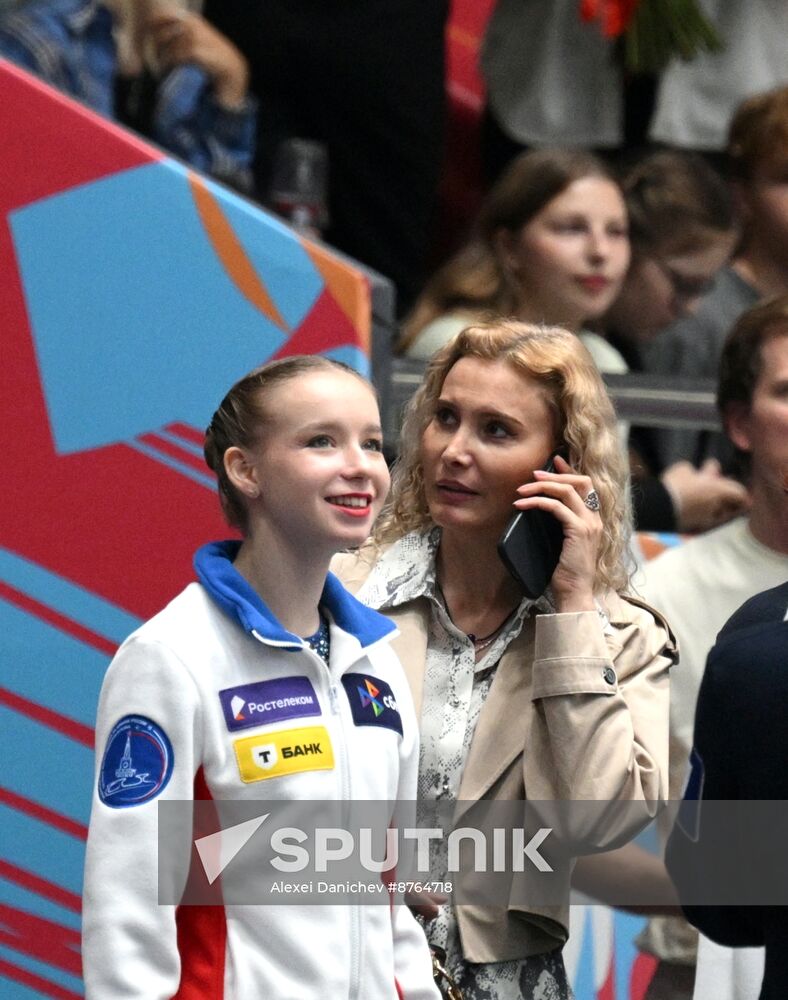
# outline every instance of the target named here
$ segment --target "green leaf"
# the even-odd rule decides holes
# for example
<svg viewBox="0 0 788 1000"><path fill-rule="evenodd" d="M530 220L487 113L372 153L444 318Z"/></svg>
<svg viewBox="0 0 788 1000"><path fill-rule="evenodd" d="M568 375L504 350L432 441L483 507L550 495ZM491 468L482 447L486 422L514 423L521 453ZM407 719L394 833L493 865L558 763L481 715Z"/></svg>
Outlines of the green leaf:
<svg viewBox="0 0 788 1000"><path fill-rule="evenodd" d="M623 51L625 67L632 72L657 73L664 69L672 58L678 57L686 61L693 58L701 51L711 52L720 51L725 45L715 26L709 21L696 0L641 0L625 35Z"/></svg>

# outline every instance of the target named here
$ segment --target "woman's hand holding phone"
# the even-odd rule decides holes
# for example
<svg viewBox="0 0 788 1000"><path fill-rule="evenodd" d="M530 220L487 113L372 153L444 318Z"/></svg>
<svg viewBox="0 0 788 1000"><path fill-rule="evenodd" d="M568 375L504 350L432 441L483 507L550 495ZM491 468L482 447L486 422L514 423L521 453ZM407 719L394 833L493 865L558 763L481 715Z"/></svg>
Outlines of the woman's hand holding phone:
<svg viewBox="0 0 788 1000"><path fill-rule="evenodd" d="M539 509L551 514L562 524L564 540L559 561L551 580L551 586L557 612L564 613L596 610L594 598L594 583L603 529L601 515L586 504L586 500L595 489L590 477L576 473L562 456L556 455L553 461L555 471L535 470L534 481L517 488L520 498L513 503L518 510Z"/></svg>

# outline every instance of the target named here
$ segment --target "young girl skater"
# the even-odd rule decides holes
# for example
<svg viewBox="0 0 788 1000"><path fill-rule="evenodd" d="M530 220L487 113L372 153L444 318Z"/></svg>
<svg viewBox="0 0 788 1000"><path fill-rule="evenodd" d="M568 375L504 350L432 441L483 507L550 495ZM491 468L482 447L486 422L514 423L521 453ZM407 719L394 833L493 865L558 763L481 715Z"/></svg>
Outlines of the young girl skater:
<svg viewBox="0 0 788 1000"><path fill-rule="evenodd" d="M418 746L417 725L407 683L388 641L395 629L385 618L359 604L327 570L332 555L365 540L388 491L389 478L382 452L379 410L371 387L351 369L322 357L295 357L256 368L231 389L212 418L205 440L205 459L216 474L224 513L243 539L207 544L195 554L197 580L123 643L107 672L98 709L97 774L88 841L84 898L84 968L87 1000L218 998L437 1000L426 940L407 907L380 905L226 905L213 907L207 920L190 919L191 908L158 904L157 838L158 802L210 796L214 801L406 800L415 798Z"/></svg>

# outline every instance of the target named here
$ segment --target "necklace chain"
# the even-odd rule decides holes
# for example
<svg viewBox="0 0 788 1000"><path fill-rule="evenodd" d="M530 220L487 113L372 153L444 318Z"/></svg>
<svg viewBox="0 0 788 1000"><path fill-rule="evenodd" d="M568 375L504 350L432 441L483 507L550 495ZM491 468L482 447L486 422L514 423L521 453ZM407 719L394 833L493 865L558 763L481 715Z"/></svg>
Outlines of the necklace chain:
<svg viewBox="0 0 788 1000"><path fill-rule="evenodd" d="M478 637L473 633L466 633L469 640L473 645L477 651L485 648L491 644L514 613L514 609L506 617L493 631L486 636L482 637Z"/></svg>
<svg viewBox="0 0 788 1000"><path fill-rule="evenodd" d="M486 636L478 637L473 633L469 632L465 634L477 652L483 649L490 645L515 613L519 604L516 607L510 610L496 628ZM453 622L447 601L440 585L436 581L435 586L438 594L449 618Z"/></svg>

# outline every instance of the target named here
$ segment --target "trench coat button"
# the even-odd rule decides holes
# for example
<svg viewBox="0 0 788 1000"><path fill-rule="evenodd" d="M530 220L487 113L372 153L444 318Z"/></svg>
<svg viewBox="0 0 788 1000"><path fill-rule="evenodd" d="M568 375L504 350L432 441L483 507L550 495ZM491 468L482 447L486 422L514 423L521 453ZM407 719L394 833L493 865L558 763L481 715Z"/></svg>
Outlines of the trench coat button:
<svg viewBox="0 0 788 1000"><path fill-rule="evenodd" d="M606 683L612 686L616 683L616 674L613 668L609 667L606 667L603 672L603 677Z"/></svg>

